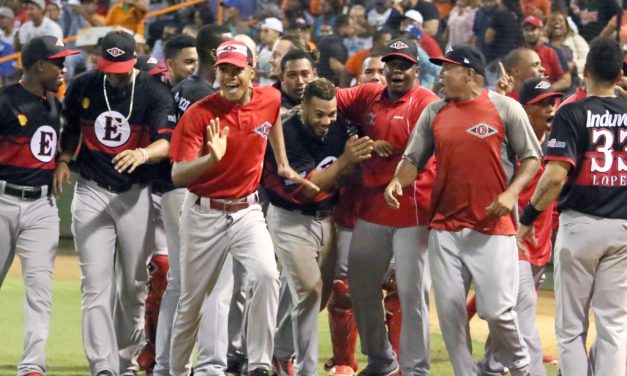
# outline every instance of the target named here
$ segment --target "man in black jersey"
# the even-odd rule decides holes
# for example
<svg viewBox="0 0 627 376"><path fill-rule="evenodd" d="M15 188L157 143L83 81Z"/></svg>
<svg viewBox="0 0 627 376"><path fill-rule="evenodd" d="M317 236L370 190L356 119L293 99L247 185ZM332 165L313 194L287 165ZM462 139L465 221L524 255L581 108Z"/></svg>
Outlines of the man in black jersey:
<svg viewBox="0 0 627 376"><path fill-rule="evenodd" d="M547 147L547 165L530 202L522 212L517 238L520 246L524 247L523 239L530 235L532 222L559 197L560 222L555 247L556 334L560 367L562 375L625 375L627 359L627 241L627 162L625 154L627 143L627 100L615 95L614 87L622 78L623 55L619 42L608 38L598 38L591 43L584 70L584 78L587 94L586 98L560 107L553 121ZM586 340L590 307L595 315L597 335L588 357L586 349Z"/></svg>
<svg viewBox="0 0 627 376"><path fill-rule="evenodd" d="M145 73L133 68L135 61L135 41L132 35L122 31L115 31L107 33L101 43L101 54L97 59L98 68L76 77L65 96L63 114L66 120L61 138L62 160L70 161L81 141L76 163L80 174L76 187L72 207L72 229L79 258L82 276L83 345L93 375L130 375L138 369L133 358L143 338L143 319L145 288L147 278L146 263L152 249L154 233L149 183L152 177L152 170L145 164L158 162L168 156L171 130L167 121L174 116L174 104L167 86ZM66 163L57 165L55 176L60 182L69 179L70 172ZM112 308L111 295L116 300Z"/></svg>
<svg viewBox="0 0 627 376"><path fill-rule="evenodd" d="M160 195L162 218L167 240L169 267L167 287L161 301L161 306L158 313L159 319L156 335L156 364L153 371L154 376L168 376L170 371L170 345L173 319L180 294L179 231L180 224L179 215L187 188L175 188L171 181L171 164L167 159L158 165L158 177L153 184L153 191ZM227 366L227 343L224 338L231 337L227 332L227 324L230 311L236 312L235 308L229 311L229 303L231 299L232 274L226 266L214 291L205 302L198 341L198 361L194 370L195 375L211 375L224 373ZM224 41L233 39L228 29L219 25L206 25L199 30L196 41L196 46L199 62L196 72L171 89L177 106L175 119L170 119L172 128L176 126L177 122L186 110L195 102L214 92L216 49Z"/></svg>
<svg viewBox="0 0 627 376"><path fill-rule="evenodd" d="M20 258L24 280L26 300L24 312L25 335L23 356L18 367L18 375L44 376L45 370L45 344L48 336L52 301L51 290L51 278L59 235L59 219L56 202L51 196L54 170L56 163L65 164L67 160L56 161L57 142L60 128L61 105L50 92L57 92L63 81L65 57L80 52L65 49L61 40L52 36L43 36L32 39L22 50L23 77L20 82L4 88L0 91L0 202L0 287L17 253Z"/></svg>

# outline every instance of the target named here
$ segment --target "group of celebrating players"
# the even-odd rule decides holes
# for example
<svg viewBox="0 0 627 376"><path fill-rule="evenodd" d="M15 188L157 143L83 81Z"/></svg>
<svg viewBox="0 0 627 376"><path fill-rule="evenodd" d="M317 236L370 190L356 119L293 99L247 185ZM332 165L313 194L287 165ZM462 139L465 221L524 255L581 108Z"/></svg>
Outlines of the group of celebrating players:
<svg viewBox="0 0 627 376"><path fill-rule="evenodd" d="M201 27L196 42L198 69L171 90L160 78L161 70L147 64L137 67L134 37L122 31L109 32L101 41L98 68L76 77L61 104L52 95L62 83L65 57L77 53L52 36L37 37L22 49L23 80L0 91L0 235L0 279L4 279L16 252L21 259L26 291L24 353L17 375L45 375L45 347L51 311L51 278L60 226L55 199L77 172L72 205L72 229L81 269L83 346L93 376L133 375L140 368L154 375L222 375L227 371L252 375L316 375L318 366L318 315L327 307L334 355L325 364L331 375L353 375L358 369L355 353L357 337L368 360L359 375L429 375L429 293L433 287L440 327L455 375L544 375L543 354L535 321L536 291L551 253L552 209L558 197L560 216L555 248L556 333L562 375L624 375L627 348L627 161L623 151L627 137L627 101L614 95L614 86L622 76L622 51L615 41L601 38L592 42L585 69L585 89L555 112L560 96L542 76L521 81L517 100L485 88L485 60L477 48L458 44L430 62L442 66L438 95L418 84L418 52L415 42L400 38L388 42L385 54L368 56L356 86L344 90L317 76L312 55L292 42L280 62L278 81L273 87L254 87L255 50L219 25ZM474 308L491 329L483 360L473 360L468 321ZM594 310L598 334L588 356L586 342L589 308ZM472 283L476 296L467 308L467 296ZM192 350L198 346L198 358L192 371Z"/></svg>

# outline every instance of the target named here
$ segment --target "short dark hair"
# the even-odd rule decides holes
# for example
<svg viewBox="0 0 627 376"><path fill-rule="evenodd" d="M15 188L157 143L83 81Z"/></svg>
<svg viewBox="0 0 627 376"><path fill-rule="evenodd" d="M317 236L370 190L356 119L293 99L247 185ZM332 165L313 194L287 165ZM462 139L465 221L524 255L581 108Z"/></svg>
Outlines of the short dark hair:
<svg viewBox="0 0 627 376"><path fill-rule="evenodd" d="M596 37L590 44L590 49L586 59L586 66L593 79L608 83L614 82L622 70L623 62L623 53L620 45L618 41L612 38L602 37Z"/></svg>
<svg viewBox="0 0 627 376"><path fill-rule="evenodd" d="M342 14L337 17L335 22L335 26L338 28L349 25L350 21L350 19L348 15Z"/></svg>
<svg viewBox="0 0 627 376"><path fill-rule="evenodd" d="M326 101L331 100L336 97L335 85L329 80L324 78L320 78L313 81L308 84L305 88L303 98L303 102L310 102L313 97L316 97Z"/></svg>
<svg viewBox="0 0 627 376"><path fill-rule="evenodd" d="M196 48L196 40L194 37L184 34L179 34L174 36L167 41L164 47L164 55L165 59L170 59L175 58L178 53L185 48Z"/></svg>
<svg viewBox="0 0 627 376"><path fill-rule="evenodd" d="M287 34L280 37L279 40L284 41L288 41L292 43L292 46L290 50L300 49L309 52L315 64L319 59L319 51L316 49L312 49L310 45L300 36L295 34Z"/></svg>
<svg viewBox="0 0 627 376"><path fill-rule="evenodd" d="M284 72L286 64L290 61L304 59L308 60L311 64L313 69L314 65L314 61L310 53L304 50L300 49L293 49L284 55L280 63L281 72Z"/></svg>
<svg viewBox="0 0 627 376"><path fill-rule="evenodd" d="M503 63L504 67L509 71L510 71L518 66L522 59L523 53L530 51L534 51L527 48L520 47L522 48L517 48L513 50L508 54L504 57Z"/></svg>
<svg viewBox="0 0 627 376"><path fill-rule="evenodd" d="M217 49L219 45L223 42L222 35L231 32L228 28L222 25L212 24L202 26L198 31L196 38L196 47L198 54L200 63L205 64L212 63L211 51Z"/></svg>

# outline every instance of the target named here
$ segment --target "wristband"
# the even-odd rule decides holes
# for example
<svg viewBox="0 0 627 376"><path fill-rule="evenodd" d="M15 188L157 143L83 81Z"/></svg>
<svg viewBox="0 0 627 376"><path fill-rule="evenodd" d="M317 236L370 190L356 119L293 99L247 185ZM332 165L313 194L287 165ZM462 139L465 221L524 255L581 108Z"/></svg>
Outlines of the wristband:
<svg viewBox="0 0 627 376"><path fill-rule="evenodd" d="M146 163L148 161L149 157L147 150L143 148L137 148L142 154L143 155L143 159L142 163Z"/></svg>
<svg viewBox="0 0 627 376"><path fill-rule="evenodd" d="M69 166L68 167L70 166L70 161L65 160L61 159L60 159L55 163L59 164L64 163Z"/></svg>
<svg viewBox="0 0 627 376"><path fill-rule="evenodd" d="M522 212L519 219L520 224L527 226L529 226L533 224L533 223L542 212L538 210L530 203L525 206L525 207Z"/></svg>

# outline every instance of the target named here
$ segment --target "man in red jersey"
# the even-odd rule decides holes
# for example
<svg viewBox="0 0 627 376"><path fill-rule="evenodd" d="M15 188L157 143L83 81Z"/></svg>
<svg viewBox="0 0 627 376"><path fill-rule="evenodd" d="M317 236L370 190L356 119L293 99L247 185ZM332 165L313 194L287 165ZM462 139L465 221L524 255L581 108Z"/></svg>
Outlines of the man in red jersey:
<svg viewBox="0 0 627 376"><path fill-rule="evenodd" d="M530 376L543 376L547 374L543 362L543 354L540 338L536 324L537 289L544 278L545 267L550 258L552 246L551 238L552 226L551 211L545 211L534 224L535 236L534 241L526 241L526 253L519 252L519 290L515 308L520 326L520 331L530 355ZM557 99L564 95L552 90L550 82L545 78L532 78L524 81L520 93L520 102L523 106L528 116L535 135L539 142L543 144L555 113ZM505 374L504 366L495 359L495 352L490 338L486 345L486 351L485 358L478 364L484 374ZM518 195L518 209L522 210L529 202L544 168L541 166L533 181Z"/></svg>
<svg viewBox="0 0 627 376"><path fill-rule="evenodd" d="M228 252L243 265L250 278L251 297L248 303L253 323L247 326L248 375L268 375L271 363L277 307L279 282L272 242L266 226L256 190L260 180L265 150L269 137L276 158L278 174L299 184L303 183L315 190L315 186L298 175L287 162L279 113L280 105L280 92L273 88L252 88L250 84L254 74L252 51L244 44L236 41L227 41L218 46L216 65L220 91L193 104L182 117L173 134L171 156L174 162L172 176L175 185L188 187L188 193L182 208L180 238L181 293L173 325L170 374L177 376L187 376L189 372L189 358L194 347L202 304L214 286Z"/></svg>
<svg viewBox="0 0 627 376"><path fill-rule="evenodd" d="M361 374L368 375L397 375L401 369L407 374L427 374L429 370L429 342L428 305L430 282L427 264L427 241L426 214L434 173L433 165L412 184L412 193L403 197L403 209L399 211L389 208L385 203L383 191L401 157L401 153L408 141L414 125L425 107L437 100L436 95L418 85L418 52L415 43L404 39L396 39L388 43L386 53L383 57L387 86L375 84L364 84L348 89L338 89L337 98L341 115L360 124L364 134L375 141L375 153L372 158L362 163L362 179L361 204L350 245L348 261L348 276L354 313L361 341L362 352L368 356L370 362ZM380 303L382 299L381 285L393 255L396 261L396 277L403 313L400 350L400 367L390 344L384 322L384 313Z"/></svg>
<svg viewBox="0 0 627 376"><path fill-rule="evenodd" d="M17 375L43 376L45 372L45 346L48 335L51 314L52 294L51 278L59 237L59 219L56 201L50 194L53 190L53 172L57 163L68 163L67 159L56 161L57 141L59 137L61 106L54 96L63 81L65 57L80 52L65 49L61 39L48 35L31 39L22 50L22 61L24 74L20 82L3 88L0 92L0 112L3 118L0 127L0 240L0 287L17 253L22 265L25 293L24 319L25 331L23 356L17 368Z"/></svg>
<svg viewBox="0 0 627 376"><path fill-rule="evenodd" d="M515 237L516 219L512 212L520 192L531 182L539 167L540 147L522 106L512 99L484 89L485 59L476 48L466 45L455 45L443 57L430 59L433 63L443 65L440 77L445 99L437 102L427 108L416 125L409 144L393 178L385 190L385 198L390 206L402 209L407 195L403 188L412 184L434 154L438 164L430 208L429 258L439 320L446 346L456 375L477 375L478 370L472 357L468 320L465 304L470 283L474 281L479 315L487 321L497 349L496 357L508 367L512 375L527 375L529 370L529 356L521 336L514 307L518 288L518 267ZM521 163L514 177L516 156Z"/></svg>

